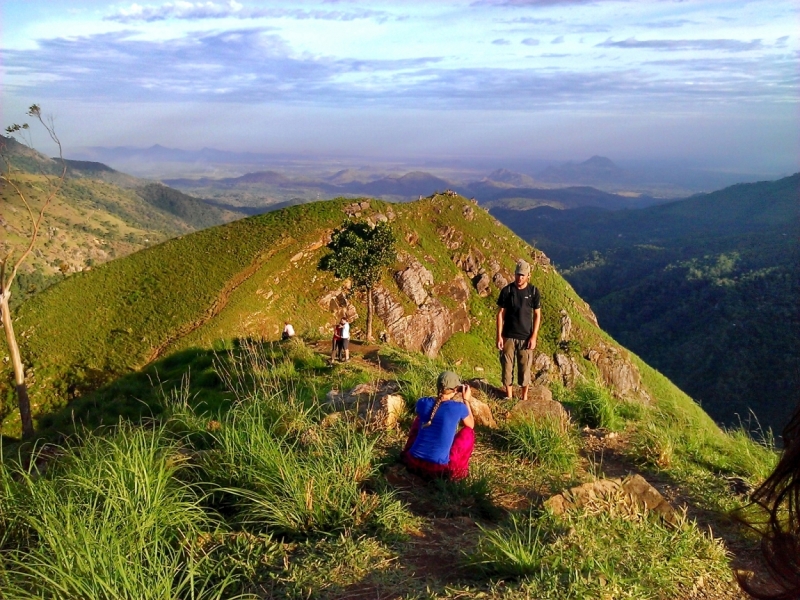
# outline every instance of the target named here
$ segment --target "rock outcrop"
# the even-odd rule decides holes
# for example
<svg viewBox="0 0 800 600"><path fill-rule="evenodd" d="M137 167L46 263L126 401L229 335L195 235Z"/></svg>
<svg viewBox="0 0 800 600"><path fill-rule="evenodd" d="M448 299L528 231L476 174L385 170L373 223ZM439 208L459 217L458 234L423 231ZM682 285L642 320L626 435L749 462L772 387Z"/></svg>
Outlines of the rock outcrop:
<svg viewBox="0 0 800 600"><path fill-rule="evenodd" d="M565 354L557 353L555 356L555 364L559 372L563 384L569 387L574 386L579 380L583 379L583 375L581 373L575 360L571 357Z"/></svg>
<svg viewBox="0 0 800 600"><path fill-rule="evenodd" d="M553 365L553 364L549 357L545 354L539 353L534 359L531 369L531 375L534 386L547 386L550 382L550 375Z"/></svg>
<svg viewBox="0 0 800 600"><path fill-rule="evenodd" d="M652 399L642 385L640 374L636 366L625 357L620 350L609 345L602 343L587 352L585 357L597 366L604 383L619 397L631 401L639 402L648 405L652 403Z"/></svg>
<svg viewBox="0 0 800 600"><path fill-rule="evenodd" d="M603 511L635 520L642 518L642 508L659 514L666 522L675 525L680 521L680 514L664 499L662 495L639 474L622 479L603 479L581 485L545 500L545 506L549 508L556 514L563 514L568 511L581 508L596 511Z"/></svg>
<svg viewBox="0 0 800 600"><path fill-rule="evenodd" d="M394 278L399 288L413 301L419 306L423 305L429 297L427 289L434 285L434 281L432 273L420 263L411 257L407 259L410 264L404 269L395 273Z"/></svg>
<svg viewBox="0 0 800 600"><path fill-rule="evenodd" d="M405 411L405 400L397 393L400 385L395 381L378 381L373 383L360 384L346 392L331 390L326 397L327 404L338 411L355 411L360 418L368 428L379 429L390 429L396 427L399 419Z"/></svg>
<svg viewBox="0 0 800 600"><path fill-rule="evenodd" d="M358 318L358 314L356 308L349 300L348 293L350 289L348 285L343 285L342 287L331 291L318 300L318 304L326 310L334 314L337 319L344 317L351 322Z"/></svg>
<svg viewBox="0 0 800 600"><path fill-rule="evenodd" d="M516 419L520 418L527 419L535 419L556 418L565 423L569 421L569 415L561 404L553 399L549 388L541 386L530 386L528 393L528 397L524 400L519 401L511 410L510 418Z"/></svg>
<svg viewBox="0 0 800 600"><path fill-rule="evenodd" d="M572 322L566 310L561 309L560 314L560 342L569 342L572 338L571 339L572 329Z"/></svg>
<svg viewBox="0 0 800 600"><path fill-rule="evenodd" d="M386 326L389 337L395 343L407 350L420 351L430 357L435 357L441 347L454 333L469 331L470 325L469 314L465 304L452 311L435 298L430 297L412 314L406 315L403 307L383 286L376 286L373 290L372 300L376 316L380 318Z"/></svg>

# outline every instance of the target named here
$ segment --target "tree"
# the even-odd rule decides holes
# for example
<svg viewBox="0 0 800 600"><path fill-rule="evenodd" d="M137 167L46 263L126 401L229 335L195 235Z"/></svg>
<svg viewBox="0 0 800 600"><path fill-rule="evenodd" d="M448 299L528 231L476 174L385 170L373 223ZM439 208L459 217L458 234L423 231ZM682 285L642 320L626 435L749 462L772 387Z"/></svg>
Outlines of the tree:
<svg viewBox="0 0 800 600"><path fill-rule="evenodd" d="M34 211L32 198L28 196L21 183L15 176L10 160L3 154L4 169L0 173L0 184L9 186L22 202L28 214L30 225L27 242L22 244L22 248L10 246L0 258L0 311L13 370L16 391L20 413L23 438L33 437L34 430L29 397L25 380L25 372L13 327L9 304L12 284L19 270L36 243L46 209L62 187L66 176L67 168L60 142L55 132L52 119L43 119L39 105L34 104L29 108L28 115L39 121L58 148L59 173L55 175L49 173L44 169L40 169L45 181L45 187L38 212ZM15 124L6 128L8 135L22 135L30 128L26 122L22 125ZM32 149L32 144L22 136L28 147ZM19 251L19 257L13 257Z"/></svg>
<svg viewBox="0 0 800 600"><path fill-rule="evenodd" d="M386 222L379 222L374 227L363 221L346 220L341 227L333 232L331 242L326 246L332 251L321 258L319 267L324 270L333 272L336 277L341 279L350 278L356 288L365 289L367 298L367 314L366 333L367 341L373 341L372 330L373 310L372 291L380 279L384 269L395 261L396 256L395 252L396 238L392 227Z"/></svg>

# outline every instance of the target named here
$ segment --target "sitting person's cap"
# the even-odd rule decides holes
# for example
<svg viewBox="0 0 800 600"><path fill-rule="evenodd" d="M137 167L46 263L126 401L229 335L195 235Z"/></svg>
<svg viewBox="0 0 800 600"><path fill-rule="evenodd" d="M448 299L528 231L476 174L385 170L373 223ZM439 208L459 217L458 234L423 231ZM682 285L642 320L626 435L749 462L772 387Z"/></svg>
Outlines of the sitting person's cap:
<svg viewBox="0 0 800 600"><path fill-rule="evenodd" d="M518 275L530 275L531 269L530 265L524 260L519 260L516 265L515 274Z"/></svg>
<svg viewBox="0 0 800 600"><path fill-rule="evenodd" d="M448 389L456 389L461 383L457 374L451 371L444 371L439 376L437 380L437 388L439 392Z"/></svg>

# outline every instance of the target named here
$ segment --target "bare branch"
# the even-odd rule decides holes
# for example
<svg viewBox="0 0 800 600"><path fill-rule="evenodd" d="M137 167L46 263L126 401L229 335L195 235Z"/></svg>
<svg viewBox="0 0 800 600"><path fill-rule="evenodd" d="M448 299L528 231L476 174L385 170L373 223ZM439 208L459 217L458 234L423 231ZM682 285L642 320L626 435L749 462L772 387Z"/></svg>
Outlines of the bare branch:
<svg viewBox="0 0 800 600"><path fill-rule="evenodd" d="M40 172L48 182L48 193L39 211L38 216L34 216L33 210L28 200L19 185L11 178L5 175L0 175L1 179L13 187L17 195L23 202L28 212L31 223L31 231L29 243L21 255L14 263L7 280L0 279L4 293L8 292L19 268L32 250L37 240L43 218L47 208L63 186L66 177L67 167L66 162L63 157L63 151L61 143L55 131L52 117L48 117L47 122L43 119L39 106L35 104L29 108L28 115L38 119L58 148L58 154L61 165L61 174L55 179L40 168ZM24 129L28 129L28 124L16 125L7 128L7 132L13 134L18 133ZM11 252L6 259L10 258Z"/></svg>

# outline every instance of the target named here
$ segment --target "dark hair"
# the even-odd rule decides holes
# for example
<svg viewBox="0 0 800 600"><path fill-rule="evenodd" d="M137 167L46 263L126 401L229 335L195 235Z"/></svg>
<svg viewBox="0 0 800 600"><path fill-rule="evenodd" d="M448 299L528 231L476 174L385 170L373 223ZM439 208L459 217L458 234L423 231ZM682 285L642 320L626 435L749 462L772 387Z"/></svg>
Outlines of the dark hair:
<svg viewBox="0 0 800 600"><path fill-rule="evenodd" d="M433 420L435 415L444 399L444 394L449 391L446 389L440 392L437 397L434 405L432 409L431 414L427 422L422 425L422 427L426 427L430 426Z"/></svg>
<svg viewBox="0 0 800 600"><path fill-rule="evenodd" d="M761 600L790 600L800 598L800 402L783 433L784 451L773 472L757 489L751 496L752 503L764 509L767 513L766 523L749 523L762 535L761 548L768 572L765 581L747 572L737 571L736 577L741 587L750 595Z"/></svg>

